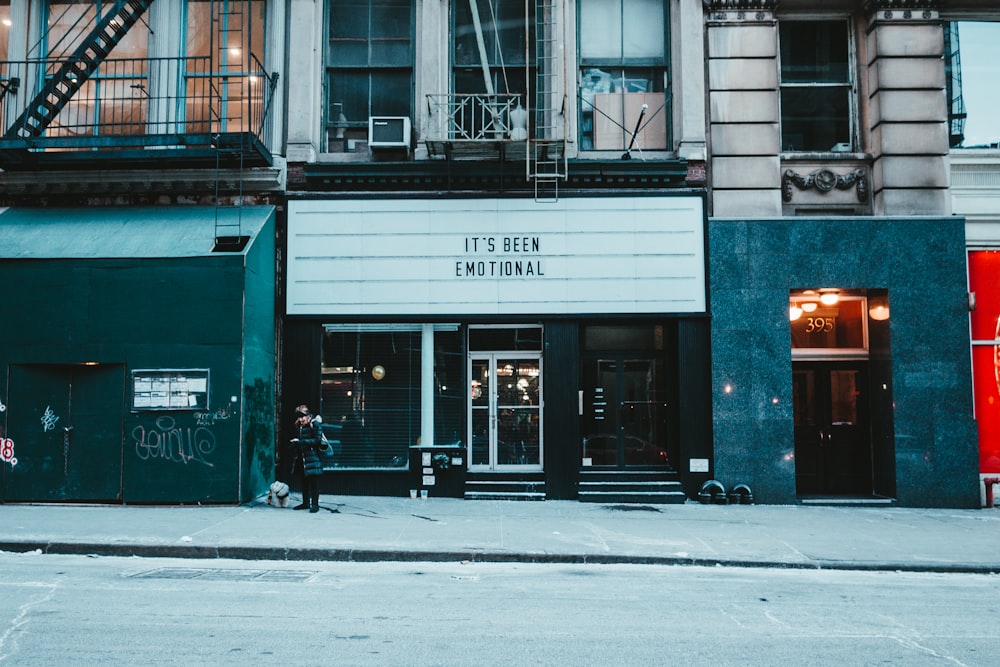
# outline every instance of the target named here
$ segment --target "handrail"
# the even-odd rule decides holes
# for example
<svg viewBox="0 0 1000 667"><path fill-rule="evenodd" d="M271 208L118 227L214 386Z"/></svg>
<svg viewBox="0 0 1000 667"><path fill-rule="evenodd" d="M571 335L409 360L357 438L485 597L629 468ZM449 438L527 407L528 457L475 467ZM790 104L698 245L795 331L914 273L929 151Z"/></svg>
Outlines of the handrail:
<svg viewBox="0 0 1000 667"><path fill-rule="evenodd" d="M76 91L45 130L41 139L70 138L101 138L146 135L176 135L214 133L247 133L266 143L269 138L269 119L278 78L277 73L268 74L257 57L251 54L251 69L247 72L214 72L209 56L161 58L106 58L81 89ZM64 62L57 58L0 61L0 117L4 134Z"/></svg>
<svg viewBox="0 0 1000 667"><path fill-rule="evenodd" d="M521 106L521 94L471 94L458 93L454 94L426 94L428 111L425 138L434 141L466 141L479 142L503 140L524 140L527 136L527 115Z"/></svg>

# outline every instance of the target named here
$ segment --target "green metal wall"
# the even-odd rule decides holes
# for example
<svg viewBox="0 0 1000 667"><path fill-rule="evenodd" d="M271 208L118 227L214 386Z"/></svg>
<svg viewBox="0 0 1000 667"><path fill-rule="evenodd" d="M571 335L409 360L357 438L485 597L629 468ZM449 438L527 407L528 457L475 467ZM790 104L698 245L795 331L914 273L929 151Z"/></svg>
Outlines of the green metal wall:
<svg viewBox="0 0 1000 667"><path fill-rule="evenodd" d="M6 325L0 328L0 398L8 408L0 417L3 433L14 442L15 465L3 463L2 496L5 501L51 500L141 503L233 503L263 494L273 474L274 278L273 216L248 252L168 259L69 259L0 261L0 284L17 288L5 290ZM132 411L131 372L137 369L209 369L208 407L195 410ZM85 402L88 416L83 427L65 438L64 425L84 419L80 412Z"/></svg>

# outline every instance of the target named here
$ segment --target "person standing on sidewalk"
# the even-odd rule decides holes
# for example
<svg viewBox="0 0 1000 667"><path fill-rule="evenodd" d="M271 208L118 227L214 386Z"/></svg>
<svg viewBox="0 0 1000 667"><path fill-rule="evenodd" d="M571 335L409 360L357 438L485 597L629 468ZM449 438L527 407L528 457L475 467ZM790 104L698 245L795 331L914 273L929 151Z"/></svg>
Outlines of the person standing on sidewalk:
<svg viewBox="0 0 1000 667"><path fill-rule="evenodd" d="M295 409L296 425L299 435L291 440L292 445L297 447L297 451L295 463L301 467L302 489L302 503L294 507L295 510L309 509L312 514L319 511L319 477L322 473L322 465L319 450L322 446L319 425L315 423L312 415L307 406L301 405Z"/></svg>

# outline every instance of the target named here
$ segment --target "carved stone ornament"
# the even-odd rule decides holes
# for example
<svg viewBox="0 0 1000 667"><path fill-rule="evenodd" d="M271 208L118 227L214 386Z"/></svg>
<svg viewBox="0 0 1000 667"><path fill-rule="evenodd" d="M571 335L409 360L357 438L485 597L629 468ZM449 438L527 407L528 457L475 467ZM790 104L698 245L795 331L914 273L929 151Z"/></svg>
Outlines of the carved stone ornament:
<svg viewBox="0 0 1000 667"><path fill-rule="evenodd" d="M847 174L837 174L829 169L821 169L806 175L799 174L791 170L785 170L782 179L782 193L783 201L787 203L791 202L793 198L793 185L801 190L815 189L824 195L834 189L845 190L855 187L858 202L865 203L868 197L868 186L866 170L858 168Z"/></svg>

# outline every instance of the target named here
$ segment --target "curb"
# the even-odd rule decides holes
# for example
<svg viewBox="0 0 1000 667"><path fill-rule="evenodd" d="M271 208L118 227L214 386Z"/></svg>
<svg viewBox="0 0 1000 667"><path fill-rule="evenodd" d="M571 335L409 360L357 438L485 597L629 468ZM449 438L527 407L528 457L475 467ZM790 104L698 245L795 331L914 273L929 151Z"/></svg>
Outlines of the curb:
<svg viewBox="0 0 1000 667"><path fill-rule="evenodd" d="M700 558L647 555L519 553L478 551L421 551L321 548L114 544L73 542L24 542L0 542L0 551L19 553L37 552L49 555L76 555L122 557L247 560L352 562L361 563L390 562L464 562L487 563L574 564L615 564L776 569L969 574L1000 574L1000 564L950 563L908 563L817 560L798 562L769 561L748 559Z"/></svg>

